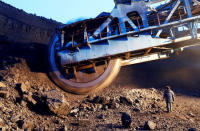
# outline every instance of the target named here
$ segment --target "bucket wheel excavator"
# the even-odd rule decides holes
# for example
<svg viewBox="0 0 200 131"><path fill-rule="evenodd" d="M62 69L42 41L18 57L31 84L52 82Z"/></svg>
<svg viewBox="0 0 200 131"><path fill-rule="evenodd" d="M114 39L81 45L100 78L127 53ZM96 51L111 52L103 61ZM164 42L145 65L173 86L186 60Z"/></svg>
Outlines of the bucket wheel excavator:
<svg viewBox="0 0 200 131"><path fill-rule="evenodd" d="M117 75L121 66L123 66L167 58L173 53L180 52L185 48L193 46L199 46L200 38L199 30L200 26L199 22L200 16L200 3L196 0L147 0L149 1L142 0L115 0L115 6L111 12L112 13L102 13L95 18L64 25L56 29L55 34L52 38L49 44L48 54L49 68L49 77L60 87L66 91L77 94L85 94L90 92L97 91L109 85Z"/></svg>

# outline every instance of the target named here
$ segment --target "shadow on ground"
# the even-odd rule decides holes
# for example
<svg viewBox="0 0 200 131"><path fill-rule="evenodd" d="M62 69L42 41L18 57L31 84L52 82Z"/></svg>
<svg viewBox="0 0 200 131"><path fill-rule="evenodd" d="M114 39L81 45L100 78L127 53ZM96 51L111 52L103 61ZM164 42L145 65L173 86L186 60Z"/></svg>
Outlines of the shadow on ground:
<svg viewBox="0 0 200 131"><path fill-rule="evenodd" d="M46 55L47 45L42 44L38 43L14 43L3 41L4 42L0 42L0 69L4 69L6 65L7 66L12 66L15 64L20 62L20 60L16 58L21 58L25 59L26 62L32 72L41 72L45 73L46 71L47 62L45 56L46 58Z"/></svg>

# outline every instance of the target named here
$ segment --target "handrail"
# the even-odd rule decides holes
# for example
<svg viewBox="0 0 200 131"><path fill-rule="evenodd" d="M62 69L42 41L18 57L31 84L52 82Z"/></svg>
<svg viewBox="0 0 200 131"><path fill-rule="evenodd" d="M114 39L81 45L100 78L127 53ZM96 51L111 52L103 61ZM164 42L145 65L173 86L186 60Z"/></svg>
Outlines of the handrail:
<svg viewBox="0 0 200 131"><path fill-rule="evenodd" d="M141 29L138 31L132 31L124 33L119 34L121 35L116 35L105 37L104 38L91 41L87 41L91 44L93 44L98 42L112 39L122 37L128 35L132 35L147 31L155 29L159 29L164 28L169 26L178 25L176 24L181 24L193 21L197 19L200 19L200 15L198 16L192 17L183 19L178 21L172 22L165 24L164 24L157 26L152 26L145 28Z"/></svg>

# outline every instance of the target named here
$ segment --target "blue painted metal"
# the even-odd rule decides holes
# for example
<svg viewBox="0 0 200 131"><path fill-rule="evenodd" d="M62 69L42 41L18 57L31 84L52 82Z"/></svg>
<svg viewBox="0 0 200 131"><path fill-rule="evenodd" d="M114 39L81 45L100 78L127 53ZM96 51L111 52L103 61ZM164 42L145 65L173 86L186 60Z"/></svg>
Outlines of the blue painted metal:
<svg viewBox="0 0 200 131"><path fill-rule="evenodd" d="M104 23L99 26L99 28L94 31L93 34L88 34L86 28L83 34L84 36L84 41L90 48L85 47L81 47L80 50L72 52L66 49L58 52L57 54L61 59L61 65L65 65L77 63L85 61L108 57L126 53L127 52L131 52L150 48L160 46L168 45L173 43L185 41L194 38L198 38L199 34L197 33L197 29L198 19L200 19L200 16L191 17L191 13L190 4L188 0L184 0L185 6L189 17L182 20L170 22L172 16L179 6L182 0L177 0L176 4L173 5L170 13L163 23L160 25L149 26L147 16L149 7L144 1L116 0L115 2L116 4L110 15ZM159 38L160 35L163 29L169 28L169 31L172 27L177 28L183 25L190 27L191 35L189 36L183 36L179 38L175 38L173 32L171 33L171 37L165 38ZM127 14L134 11L138 12L141 18L144 25L142 29L138 27L128 18ZM114 18L118 18L119 21L118 26L118 30L113 29L110 25L113 19ZM125 22L129 23L133 31L127 31L126 29ZM153 37L149 32L152 31L157 31L157 37ZM106 37L101 37L104 29L107 29ZM112 29L116 31L114 35L111 34ZM70 41L66 46L71 46L72 42ZM73 42L77 44L76 41Z"/></svg>
<svg viewBox="0 0 200 131"><path fill-rule="evenodd" d="M192 17L192 15L190 5L189 0L184 0L184 1L186 8L188 16L188 17Z"/></svg>
<svg viewBox="0 0 200 131"><path fill-rule="evenodd" d="M95 59L105 57L112 55L115 55L120 54L126 52L134 51L143 49L155 46L158 46L167 44L171 43L171 40L170 39L152 38L151 36L147 35L140 35L140 37L122 37L115 39L105 41L100 43L92 44L90 49L84 48L81 49L80 52L78 52L70 53L65 50L58 53L59 57L60 55L62 59L62 63L61 64L63 65L80 62L81 61L86 61L91 59Z"/></svg>

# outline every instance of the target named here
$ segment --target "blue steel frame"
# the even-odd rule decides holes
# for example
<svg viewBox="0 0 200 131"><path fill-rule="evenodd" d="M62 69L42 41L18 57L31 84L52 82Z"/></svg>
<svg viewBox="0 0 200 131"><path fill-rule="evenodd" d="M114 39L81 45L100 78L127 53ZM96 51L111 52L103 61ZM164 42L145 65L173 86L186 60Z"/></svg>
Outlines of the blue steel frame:
<svg viewBox="0 0 200 131"><path fill-rule="evenodd" d="M76 51L72 52L66 49L57 52L57 54L61 59L61 65L67 65L96 59L100 58L104 58L117 55L140 50L146 49L163 46L179 42L183 42L187 41L191 39L199 39L200 35L197 31L199 22L200 16L192 16L191 7L191 1L187 0L176 0L172 6L173 7L170 13L163 23L158 25L149 26L148 22L147 13L149 13L149 6L143 1L132 1L128 4L116 3L116 4L110 15L104 23L100 25L98 29L95 30L93 34L89 35L86 29L83 34L85 38L85 44L89 45L90 48L81 48ZM165 38L160 38L159 36L165 28L171 28L169 27L176 28L180 27L183 26L187 26L190 31L190 35L183 36L177 39L173 34L171 31L171 37ZM170 22L170 19L181 3L184 3L186 10L187 14L187 18L181 20ZM134 11L138 12L141 18L142 18L142 22L144 26L142 29L134 24L127 16L128 13ZM114 18L118 18L119 22L119 33L114 35L110 35L111 28L110 24ZM61 36L59 41L63 47L64 43L64 32L62 32L58 35ZM125 22L129 23L132 27L132 31L127 31L125 26ZM107 27L107 36L102 38L100 37L102 32ZM71 39L73 40L69 42L65 45L76 44L76 40ZM148 32L157 31L157 35L153 36ZM194 43L192 44L198 44Z"/></svg>

